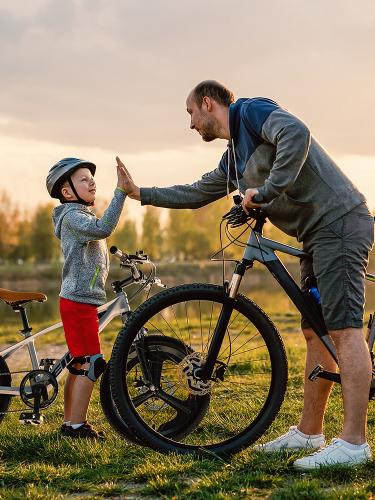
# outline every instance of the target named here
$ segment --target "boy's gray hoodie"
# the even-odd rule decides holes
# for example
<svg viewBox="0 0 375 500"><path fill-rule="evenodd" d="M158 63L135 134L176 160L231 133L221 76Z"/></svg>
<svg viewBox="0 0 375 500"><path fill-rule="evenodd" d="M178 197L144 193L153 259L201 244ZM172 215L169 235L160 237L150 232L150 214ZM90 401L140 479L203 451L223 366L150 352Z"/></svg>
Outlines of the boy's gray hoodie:
<svg viewBox="0 0 375 500"><path fill-rule="evenodd" d="M109 259L107 245L105 239L113 233L118 223L126 196L125 192L116 188L113 199L101 219L97 218L94 212L84 205L77 203L68 203L60 205L54 208L52 216L55 234L61 241L61 247L65 260L62 273L62 285L60 296L69 300L98 305L103 305L106 301L105 284L109 267Z"/></svg>

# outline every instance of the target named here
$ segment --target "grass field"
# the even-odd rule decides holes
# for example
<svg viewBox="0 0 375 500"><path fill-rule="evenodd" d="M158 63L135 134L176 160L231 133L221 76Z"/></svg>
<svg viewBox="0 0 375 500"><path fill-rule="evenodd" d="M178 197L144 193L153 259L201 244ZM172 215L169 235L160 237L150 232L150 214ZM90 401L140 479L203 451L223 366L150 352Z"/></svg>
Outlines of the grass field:
<svg viewBox="0 0 375 500"><path fill-rule="evenodd" d="M96 428L105 430L107 438L104 442L96 443L83 440L72 441L62 438L59 432L63 413L62 390L53 406L44 411L48 422L40 427L26 427L19 424L17 413L6 416L0 428L0 499L79 499L119 498L212 499L237 498L305 499L372 499L375 494L375 466L373 462L353 468L340 467L326 468L310 473L302 473L293 468L293 461L304 454L286 453L269 456L247 449L226 460L213 457L209 459L162 455L149 449L131 445L119 438L105 421L98 399L99 384L96 383L94 396L90 409L89 418ZM284 314L273 312L272 317L282 336L287 349L289 365L289 379L288 390L282 410L263 439L274 438L297 422L302 407L304 344L299 328L299 315L292 313ZM325 424L325 433L328 440L336 436L342 424L342 407L340 387L334 387L327 410ZM101 336L105 354L109 357L119 326L113 322ZM0 331L0 344L12 343L21 339L9 327ZM374 405L371 401L369 408L368 441L374 443L375 418ZM52 334L40 339L41 347L55 345L59 340ZM14 401L10 409L15 409L20 402Z"/></svg>

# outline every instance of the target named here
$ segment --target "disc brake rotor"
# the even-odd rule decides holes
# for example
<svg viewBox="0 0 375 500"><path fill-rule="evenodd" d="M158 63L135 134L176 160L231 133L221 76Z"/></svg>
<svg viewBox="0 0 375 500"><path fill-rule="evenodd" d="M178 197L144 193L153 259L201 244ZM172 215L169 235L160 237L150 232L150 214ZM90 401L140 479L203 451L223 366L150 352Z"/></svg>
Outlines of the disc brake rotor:
<svg viewBox="0 0 375 500"><path fill-rule="evenodd" d="M185 357L179 364L178 371L179 382L193 395L203 395L211 393L217 382L210 380L206 381L195 378L194 373L195 369L204 367L207 356L205 353L193 352Z"/></svg>

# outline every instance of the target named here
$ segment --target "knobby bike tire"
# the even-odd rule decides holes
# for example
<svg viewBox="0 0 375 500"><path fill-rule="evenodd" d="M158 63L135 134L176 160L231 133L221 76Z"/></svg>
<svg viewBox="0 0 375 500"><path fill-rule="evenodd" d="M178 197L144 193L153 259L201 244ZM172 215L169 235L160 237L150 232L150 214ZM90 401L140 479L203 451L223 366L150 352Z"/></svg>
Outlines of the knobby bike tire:
<svg viewBox="0 0 375 500"><path fill-rule="evenodd" d="M283 343L277 330L270 319L253 301L238 293L215 368L216 381L205 385L195 379L191 367L203 364L224 299L223 288L217 285L203 284L190 284L172 288L150 298L137 309L120 332L113 347L110 375L113 398L121 416L133 434L146 445L164 453L173 452L181 453L229 455L253 443L264 433L274 420L280 409L285 395L288 374L287 360ZM161 386L154 393L145 381L144 373L135 373L130 365L132 345L142 327L147 328L154 338L154 345L175 337L185 347L185 358L178 362L178 358L169 360L168 366L149 365L156 386ZM168 436L168 430L173 424L189 415L190 422L194 421L194 407L186 408L186 402L191 398L196 401L209 395L209 406L200 422L192 425L183 436ZM164 402L164 406L157 412L151 413L148 408L156 398ZM166 398L161 378L163 372L171 392Z"/></svg>
<svg viewBox="0 0 375 500"><path fill-rule="evenodd" d="M120 437L134 444L142 445L141 441L136 438L130 431L127 425L121 417L117 410L116 406L113 400L110 384L110 362L109 362L102 376L100 384L100 400L102 409L105 417L112 428Z"/></svg>
<svg viewBox="0 0 375 500"><path fill-rule="evenodd" d="M0 355L0 373L5 374L0 376L0 386L12 387L12 382L11 375L9 369L5 360ZM9 409L11 403L12 395L0 394L0 424L5 419L6 413Z"/></svg>

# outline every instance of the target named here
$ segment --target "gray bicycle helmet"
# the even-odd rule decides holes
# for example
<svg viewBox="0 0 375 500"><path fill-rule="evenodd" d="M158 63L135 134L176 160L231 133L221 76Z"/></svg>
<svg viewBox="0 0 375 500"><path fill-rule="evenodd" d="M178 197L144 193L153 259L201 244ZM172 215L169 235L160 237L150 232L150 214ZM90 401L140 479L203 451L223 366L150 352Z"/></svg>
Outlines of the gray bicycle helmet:
<svg viewBox="0 0 375 500"><path fill-rule="evenodd" d="M70 179L71 175L79 168L89 168L94 177L96 170L96 165L83 159L73 158L64 158L54 165L50 170L47 176L46 185L48 191L51 197L59 199L61 198L61 187L65 181L69 181L72 188L78 198L78 201L83 202L77 195Z"/></svg>

